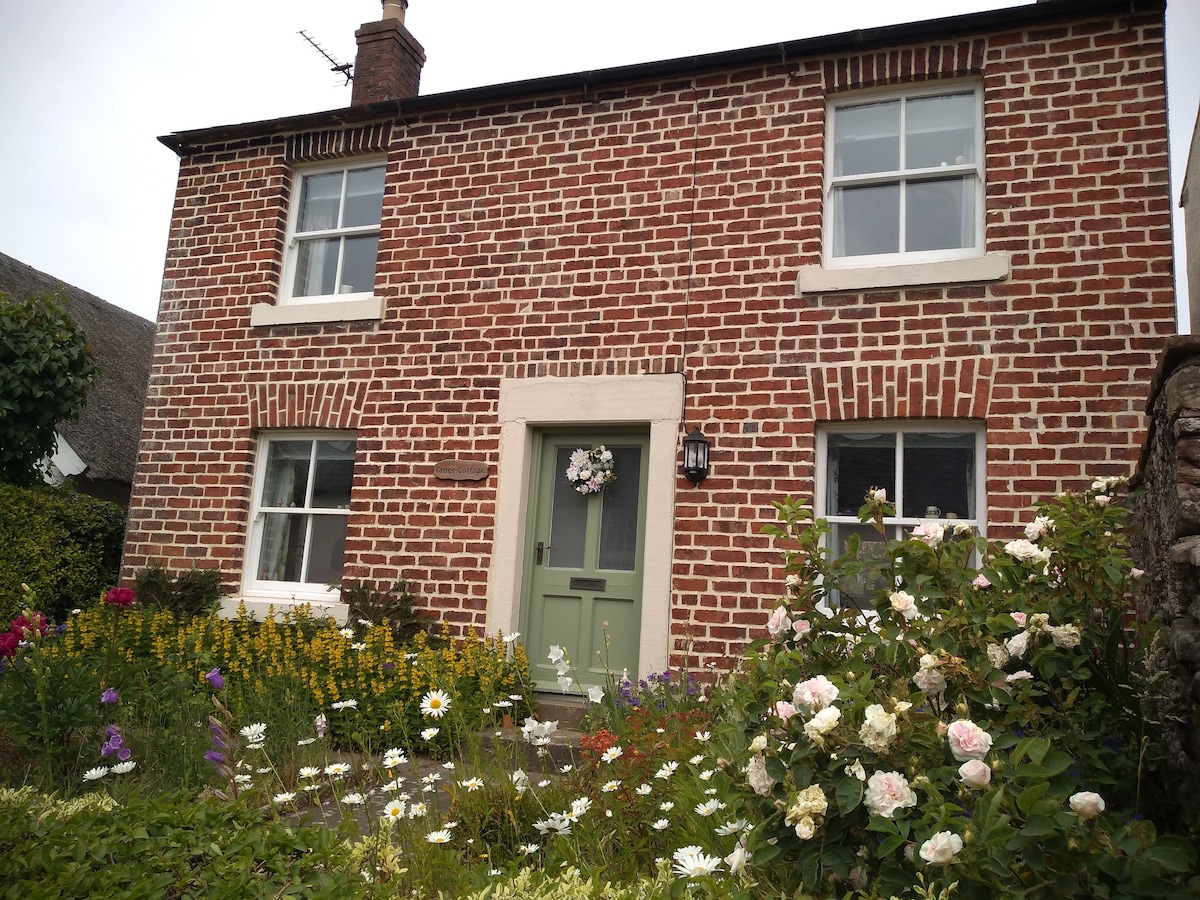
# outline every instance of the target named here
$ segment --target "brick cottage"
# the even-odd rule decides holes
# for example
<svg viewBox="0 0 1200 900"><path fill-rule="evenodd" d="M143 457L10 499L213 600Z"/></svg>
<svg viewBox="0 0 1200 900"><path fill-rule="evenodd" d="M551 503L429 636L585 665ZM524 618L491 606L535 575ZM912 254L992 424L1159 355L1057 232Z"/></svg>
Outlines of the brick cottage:
<svg viewBox="0 0 1200 900"><path fill-rule="evenodd" d="M307 601L344 615L334 584L413 582L420 607L460 628L520 631L536 664L553 642L592 669L609 634L608 665L644 674L672 665L726 666L761 628L782 587L779 548L760 532L785 494L811 499L844 544L867 487L885 487L897 504L896 531L930 519L968 524L993 538L1014 533L1037 500L1105 475L1129 473L1143 437L1145 389L1174 320L1162 2L1067 0L662 62L423 96L416 90L425 52L403 25L403 2L388 0L382 20L362 26L350 109L171 134L161 140L181 158L151 380L124 560L125 577L148 565L220 567L233 599L258 612ZM608 449L616 481L584 494L565 476L573 452ZM683 437L698 432L708 444L708 466L683 473Z"/></svg>

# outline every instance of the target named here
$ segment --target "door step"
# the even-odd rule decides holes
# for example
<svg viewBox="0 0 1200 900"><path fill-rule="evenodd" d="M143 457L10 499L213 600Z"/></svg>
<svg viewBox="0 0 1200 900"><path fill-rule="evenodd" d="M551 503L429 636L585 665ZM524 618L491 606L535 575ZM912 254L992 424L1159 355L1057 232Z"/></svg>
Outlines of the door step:
<svg viewBox="0 0 1200 900"><path fill-rule="evenodd" d="M538 693L537 700L536 718L541 722L557 721L560 730L579 730L585 717L588 704L586 698L581 696Z"/></svg>

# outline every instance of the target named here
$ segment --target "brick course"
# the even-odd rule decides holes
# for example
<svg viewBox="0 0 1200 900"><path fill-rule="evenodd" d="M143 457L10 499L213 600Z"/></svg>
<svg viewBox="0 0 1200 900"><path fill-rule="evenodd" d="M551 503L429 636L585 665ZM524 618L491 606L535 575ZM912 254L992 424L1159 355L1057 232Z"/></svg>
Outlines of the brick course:
<svg viewBox="0 0 1200 900"><path fill-rule="evenodd" d="M496 481L437 482L432 466L450 455L498 462L498 387L504 378L687 373L687 422L701 424L713 444L711 476L697 488L678 481L671 609L677 663L723 665L756 633L779 590L779 551L759 532L783 494L812 497L816 425L860 418L971 418L987 423L988 534L1012 534L1039 498L1131 469L1143 436L1142 400L1165 338L1174 331L1162 11L1101 15L893 48L734 65L697 74L430 109L365 124L216 141L184 150L169 240L155 358L124 561L126 576L149 563L219 565L235 589L241 582L258 431L278 428L353 429L359 436L346 554L345 577L388 583L403 574L419 587L420 599L456 625L487 627L488 574L495 523ZM844 91L949 78L978 78L986 96L986 250L1011 254L1011 277L990 283L799 295L798 269L820 263L826 101ZM376 286L382 321L250 327L250 304L275 302L279 291L294 164L386 153L387 179Z"/></svg>

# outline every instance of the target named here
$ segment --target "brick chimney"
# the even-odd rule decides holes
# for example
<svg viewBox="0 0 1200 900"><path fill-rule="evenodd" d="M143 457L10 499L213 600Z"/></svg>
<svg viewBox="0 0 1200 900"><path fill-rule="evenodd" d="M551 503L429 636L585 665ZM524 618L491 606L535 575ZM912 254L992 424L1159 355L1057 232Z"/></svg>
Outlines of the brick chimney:
<svg viewBox="0 0 1200 900"><path fill-rule="evenodd" d="M385 100L396 100L418 96L421 71L426 58L424 50L404 25L404 15L408 4L407 0L382 0L383 12L381 21L363 24L356 32L358 49L353 74L352 107Z"/></svg>

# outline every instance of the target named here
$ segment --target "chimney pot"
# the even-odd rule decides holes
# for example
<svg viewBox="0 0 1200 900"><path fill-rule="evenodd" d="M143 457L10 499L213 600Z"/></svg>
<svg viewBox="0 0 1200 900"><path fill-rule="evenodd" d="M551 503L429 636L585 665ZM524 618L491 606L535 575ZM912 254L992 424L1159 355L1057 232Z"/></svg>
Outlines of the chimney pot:
<svg viewBox="0 0 1200 900"><path fill-rule="evenodd" d="M407 0L382 0L383 11L382 16L382 20L393 19L397 19L402 23L404 22L405 14L408 4Z"/></svg>

